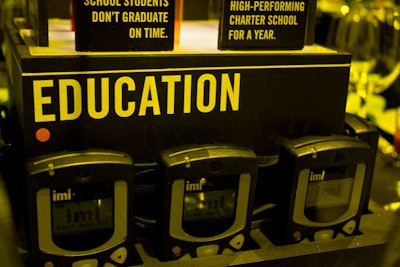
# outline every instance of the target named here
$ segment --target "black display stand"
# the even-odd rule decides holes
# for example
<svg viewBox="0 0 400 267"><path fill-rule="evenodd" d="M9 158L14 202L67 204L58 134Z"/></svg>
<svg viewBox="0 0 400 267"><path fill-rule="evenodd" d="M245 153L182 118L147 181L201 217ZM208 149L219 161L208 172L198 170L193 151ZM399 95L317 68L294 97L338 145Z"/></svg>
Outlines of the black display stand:
<svg viewBox="0 0 400 267"><path fill-rule="evenodd" d="M360 230L362 234L356 236L348 237L343 236L333 240L313 242L305 241L298 244L282 246L276 246L269 241L257 228L252 231L252 238L259 247L253 250L245 251L228 255L221 255L204 258L187 259L178 261L161 262L149 254L141 243L136 246L143 261L143 266L163 266L167 267L190 266L197 267L208 266L212 267L229 266L257 266L280 267L292 266L323 267L341 266L350 267L380 266L386 249L388 237L392 230L392 224L395 218L393 214L384 210L376 202L371 201L369 207L371 213L363 216L361 221Z"/></svg>
<svg viewBox="0 0 400 267"><path fill-rule="evenodd" d="M129 153L136 163L152 163L162 149L187 143L226 142L241 144L252 148L259 155L276 155L275 140L282 135L293 137L299 135L332 133L341 134L343 130L350 60L350 55L317 46L306 46L300 51L217 51L217 22L182 23L181 44L172 51L164 52L130 52L98 53L76 52L69 21L52 21L49 26L49 47L37 47L31 38L28 29L24 29L24 20L18 18L8 24L6 31L7 68L10 78L10 93L11 113L16 123L17 133L14 137L21 145L24 160L43 154L69 149L101 148L119 150ZM296 245L274 246L257 228L253 229L251 235L255 245L254 249L228 255L160 263L141 242L136 245L144 266L220 266L235 265L258 266L336 266L367 266L379 263L391 228L392 216L371 201L370 207L371 213L362 216L359 235L318 242L304 242Z"/></svg>
<svg viewBox="0 0 400 267"><path fill-rule="evenodd" d="M316 46L308 46L301 50L291 51L218 51L217 46L218 25L216 21L200 23L189 22L182 24L181 43L174 51L156 52L76 52L74 48L74 35L68 21L55 20L49 24L50 47L38 47L31 41L29 29L23 29L23 19L16 19L8 28L9 69L13 89L11 96L19 122L26 158L67 149L101 148L118 150L130 153L135 162L146 163L154 162L159 152L164 149L190 143L234 143L250 147L259 155L276 155L276 141L280 136L293 137L311 134L342 134L351 55Z"/></svg>

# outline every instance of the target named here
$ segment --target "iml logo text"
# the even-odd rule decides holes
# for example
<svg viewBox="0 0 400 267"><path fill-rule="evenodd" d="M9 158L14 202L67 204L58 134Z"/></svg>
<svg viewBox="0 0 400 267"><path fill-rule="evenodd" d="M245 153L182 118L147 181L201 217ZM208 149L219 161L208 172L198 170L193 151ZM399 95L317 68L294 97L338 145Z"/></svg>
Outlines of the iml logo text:
<svg viewBox="0 0 400 267"><path fill-rule="evenodd" d="M206 182L207 181L203 178L198 181L200 182L196 182L192 183L190 181L186 181L186 184L185 191L201 191L203 190L203 186Z"/></svg>
<svg viewBox="0 0 400 267"><path fill-rule="evenodd" d="M64 201L72 200L72 196L75 194L71 192L73 191L70 189L72 188L68 188L67 191L61 192L57 192L56 190L52 190L52 200L53 202Z"/></svg>
<svg viewBox="0 0 400 267"><path fill-rule="evenodd" d="M309 181L313 182L314 181L323 181L325 178L325 170L321 170L323 171L320 173L315 173L312 171L310 172Z"/></svg>

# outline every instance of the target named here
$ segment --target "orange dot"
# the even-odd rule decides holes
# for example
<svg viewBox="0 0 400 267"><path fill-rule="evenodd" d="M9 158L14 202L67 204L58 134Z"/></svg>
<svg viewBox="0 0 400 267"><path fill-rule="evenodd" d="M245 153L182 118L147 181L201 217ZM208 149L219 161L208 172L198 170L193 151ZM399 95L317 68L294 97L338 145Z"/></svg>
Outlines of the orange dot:
<svg viewBox="0 0 400 267"><path fill-rule="evenodd" d="M50 138L50 131L47 129L45 128L41 128L36 131L36 139L41 142L47 142Z"/></svg>
<svg viewBox="0 0 400 267"><path fill-rule="evenodd" d="M174 246L172 249L172 253L175 255L179 255L181 252L181 248L178 246Z"/></svg>
<svg viewBox="0 0 400 267"><path fill-rule="evenodd" d="M301 231L296 231L292 234L293 236L293 238L297 241L298 241L302 238L302 234Z"/></svg>

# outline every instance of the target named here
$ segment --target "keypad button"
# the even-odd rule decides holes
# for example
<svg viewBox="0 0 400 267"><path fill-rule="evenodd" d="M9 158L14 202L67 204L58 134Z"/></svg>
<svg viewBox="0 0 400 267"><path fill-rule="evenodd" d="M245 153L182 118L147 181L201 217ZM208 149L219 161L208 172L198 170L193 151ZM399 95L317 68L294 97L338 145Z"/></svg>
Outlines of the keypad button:
<svg viewBox="0 0 400 267"><path fill-rule="evenodd" d="M229 242L230 246L236 249L241 249L244 243L245 239L244 235L242 234L238 234L240 235L237 235Z"/></svg>
<svg viewBox="0 0 400 267"><path fill-rule="evenodd" d="M225 248L222 252L223 255L228 255L233 253L235 252L228 248Z"/></svg>
<svg viewBox="0 0 400 267"><path fill-rule="evenodd" d="M357 224L355 220L351 220L345 224L342 228L343 232L349 235L353 234L354 230L355 232L356 226Z"/></svg>
<svg viewBox="0 0 400 267"><path fill-rule="evenodd" d="M188 253L184 255L177 260L187 260L192 259L191 255Z"/></svg>
<svg viewBox="0 0 400 267"><path fill-rule="evenodd" d="M117 249L111 254L110 258L114 261L120 264L122 264L126 261L127 255L127 251L126 247L121 247Z"/></svg>
<svg viewBox="0 0 400 267"><path fill-rule="evenodd" d="M216 255L218 254L219 246L215 244L211 244L213 245L207 245L199 247L196 249L196 253L198 257L211 256Z"/></svg>
<svg viewBox="0 0 400 267"><path fill-rule="evenodd" d="M98 260L96 259L87 259L78 261L72 263L72 267L97 267L98 265Z"/></svg>
<svg viewBox="0 0 400 267"><path fill-rule="evenodd" d="M327 229L325 230L321 230L314 233L314 240L317 241L328 240L333 238L334 232L332 229Z"/></svg>

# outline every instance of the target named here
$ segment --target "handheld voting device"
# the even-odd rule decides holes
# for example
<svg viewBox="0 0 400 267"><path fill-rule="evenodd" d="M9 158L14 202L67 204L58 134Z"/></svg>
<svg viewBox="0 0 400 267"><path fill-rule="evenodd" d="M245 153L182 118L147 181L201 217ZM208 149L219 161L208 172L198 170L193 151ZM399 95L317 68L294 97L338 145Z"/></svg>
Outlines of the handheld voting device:
<svg viewBox="0 0 400 267"><path fill-rule="evenodd" d="M169 149L160 153L160 172L164 181L161 186L164 206L161 212L158 226L159 234L159 256L161 260L170 260L182 257L200 257L232 252L243 249L250 238L250 231L252 210L258 163L257 158L252 150L240 146L222 145L196 145Z"/></svg>
<svg viewBox="0 0 400 267"><path fill-rule="evenodd" d="M370 178L374 153L370 146L362 140L353 137L337 135L338 136L309 136L284 142L281 149L279 163L281 173L282 189L283 196L278 206L278 215L270 235L274 243L283 244L295 243L307 238L311 241L335 238L338 234L351 235L357 234L362 213L362 204L366 195L365 191L366 183Z"/></svg>
<svg viewBox="0 0 400 267"><path fill-rule="evenodd" d="M27 163L29 200L31 247L32 261L34 266L58 267L109 266L126 266L133 256L133 238L128 222L133 220L132 207L133 195L131 191L133 187L133 164L131 158L126 154L114 151L102 150L85 150L78 152L61 152L47 155L32 159Z"/></svg>
<svg viewBox="0 0 400 267"><path fill-rule="evenodd" d="M372 168L371 172L372 174L374 170L376 153L377 153L380 133L376 126L374 125L366 119L350 113L346 113L345 118L345 125L344 129L346 135L354 137L364 141L373 149L375 157L371 163ZM371 174L370 179L366 181L366 186L365 191L367 196L364 200L364 213L368 213L368 207L371 189L373 175Z"/></svg>

